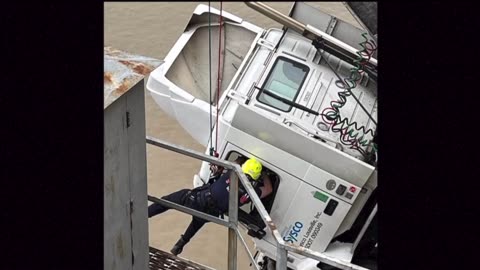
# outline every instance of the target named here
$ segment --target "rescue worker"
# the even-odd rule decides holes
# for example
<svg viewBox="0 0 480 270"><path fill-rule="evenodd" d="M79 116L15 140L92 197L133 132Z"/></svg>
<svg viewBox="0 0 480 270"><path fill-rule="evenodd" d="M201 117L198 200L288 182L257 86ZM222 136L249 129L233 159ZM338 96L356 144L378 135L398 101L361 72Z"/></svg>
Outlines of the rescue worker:
<svg viewBox="0 0 480 270"><path fill-rule="evenodd" d="M208 214L213 216L218 217L228 212L230 175L233 170L228 170L212 181L194 189L183 189L162 197L164 199ZM268 175L262 173L262 165L258 160L251 158L243 162L246 159L240 156L235 162L242 165L242 171L247 177L254 187L255 191L261 199L272 193L272 185ZM185 232L180 238L171 250L171 253L176 256L182 252L183 248L203 225L209 221L193 216L192 220ZM164 212L170 208L157 203L154 203L148 207L148 216L149 218ZM249 196L239 180L239 189L238 193L239 197L239 207L244 204L250 201Z"/></svg>

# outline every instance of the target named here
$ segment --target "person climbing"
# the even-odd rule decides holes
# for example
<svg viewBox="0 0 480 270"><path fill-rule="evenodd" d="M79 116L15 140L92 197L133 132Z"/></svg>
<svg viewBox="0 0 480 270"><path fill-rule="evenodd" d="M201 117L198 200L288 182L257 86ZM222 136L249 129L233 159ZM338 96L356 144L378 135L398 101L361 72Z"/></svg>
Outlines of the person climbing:
<svg viewBox="0 0 480 270"><path fill-rule="evenodd" d="M182 189L161 198L213 216L218 217L228 212L230 176L233 170L227 170L204 185L193 189ZM264 198L272 193L272 184L267 174L262 174L262 164L254 158L247 159L243 157L239 157L234 161L241 165L242 171L250 181L256 193L260 198ZM171 250L171 253L176 256L182 252L183 248L200 229L208 221L194 216L192 216L192 220L184 233ZM171 209L158 203L154 203L148 207L148 217L150 218ZM239 180L239 189L238 193L239 197L239 207L249 202L250 200L249 196Z"/></svg>

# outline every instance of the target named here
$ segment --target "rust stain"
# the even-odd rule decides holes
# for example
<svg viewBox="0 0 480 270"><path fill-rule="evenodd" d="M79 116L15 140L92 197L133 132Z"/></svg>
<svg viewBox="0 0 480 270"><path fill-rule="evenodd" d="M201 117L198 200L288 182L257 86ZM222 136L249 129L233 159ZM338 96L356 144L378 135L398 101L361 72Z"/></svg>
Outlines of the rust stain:
<svg viewBox="0 0 480 270"><path fill-rule="evenodd" d="M146 75L152 71L152 68L150 68L142 64L140 65L136 65L138 66L133 67L133 70L137 73L144 75Z"/></svg>
<svg viewBox="0 0 480 270"><path fill-rule="evenodd" d="M296 249L299 253L304 254L306 254L308 250L308 249L302 246L293 245L289 243L286 243Z"/></svg>
<svg viewBox="0 0 480 270"><path fill-rule="evenodd" d="M112 74L109 72L105 72L104 75L104 83L111 83L109 84L113 83Z"/></svg>
<svg viewBox="0 0 480 270"><path fill-rule="evenodd" d="M119 62L132 69L137 73L142 75L146 75L152 71L154 67L150 67L142 63L137 63L124 60L119 60Z"/></svg>
<svg viewBox="0 0 480 270"><path fill-rule="evenodd" d="M270 221L267 223L269 227L272 231L277 230L277 228L275 224L274 225L273 221Z"/></svg>
<svg viewBox="0 0 480 270"><path fill-rule="evenodd" d="M125 80L115 89L114 93L117 95L121 95L126 92L130 89L130 82L127 80Z"/></svg>
<svg viewBox="0 0 480 270"><path fill-rule="evenodd" d="M108 47L104 47L104 108L108 107L115 100L130 90L130 88L140 81L144 77L154 70L157 66L161 65L163 61L145 56L135 55Z"/></svg>
<svg viewBox="0 0 480 270"><path fill-rule="evenodd" d="M118 62L119 62L126 66L130 67L135 66L135 63L130 62L125 60L118 60Z"/></svg>

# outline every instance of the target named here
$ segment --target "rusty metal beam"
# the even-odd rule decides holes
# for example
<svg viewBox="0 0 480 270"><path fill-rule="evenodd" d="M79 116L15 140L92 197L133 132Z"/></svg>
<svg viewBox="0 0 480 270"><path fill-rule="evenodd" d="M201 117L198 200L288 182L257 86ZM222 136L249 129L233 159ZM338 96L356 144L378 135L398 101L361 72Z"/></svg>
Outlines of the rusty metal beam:
<svg viewBox="0 0 480 270"><path fill-rule="evenodd" d="M161 65L164 61L149 57L138 55L136 55L109 47L104 47L104 108L108 107L108 106L129 90L137 83L157 67Z"/></svg>

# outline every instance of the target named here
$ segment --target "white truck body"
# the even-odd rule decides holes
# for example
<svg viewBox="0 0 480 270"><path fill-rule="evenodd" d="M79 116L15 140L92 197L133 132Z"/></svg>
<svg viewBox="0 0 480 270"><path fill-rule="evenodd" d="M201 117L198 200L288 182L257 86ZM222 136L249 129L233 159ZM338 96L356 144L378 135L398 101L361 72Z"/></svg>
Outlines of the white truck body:
<svg viewBox="0 0 480 270"><path fill-rule="evenodd" d="M208 48L208 6L199 4L184 32L167 55L163 64L150 74L146 87L160 107L179 122L192 137L206 147L207 154L213 146L221 159L229 159L232 153L256 158L277 177L272 204L267 209L285 242L329 255L349 263L353 254L352 243L332 242L333 238L350 229L377 184L377 168L359 152L342 144L339 132L332 131L321 117L281 102L261 92L267 84L278 89L277 94L319 113L331 106L331 102L339 99L338 94L344 90L339 87L336 75L328 65L333 65L342 77L348 77L352 65L331 54L325 53L325 58L318 52L310 40L295 32L284 29L262 29L224 11L222 13L224 23L222 27L224 44L221 54L222 65L219 98L217 102L218 22L219 10L211 9L212 60L209 73ZM377 83L365 73L353 91L366 110L350 97L340 111L342 117L346 117L368 130L375 131L376 125L367 112L376 120L377 100ZM275 241L268 232L263 239L254 239L257 249L264 255L275 260ZM295 269L316 269L318 261L294 254L289 254L288 267ZM198 174L194 178L194 186L202 185L208 180L210 172L209 164L204 162ZM276 79L280 73L292 71L292 79L286 83ZM336 19L324 27L326 31L335 31L335 25L345 27ZM364 133L364 140L371 141L373 133ZM212 73L211 93L209 79Z"/></svg>

